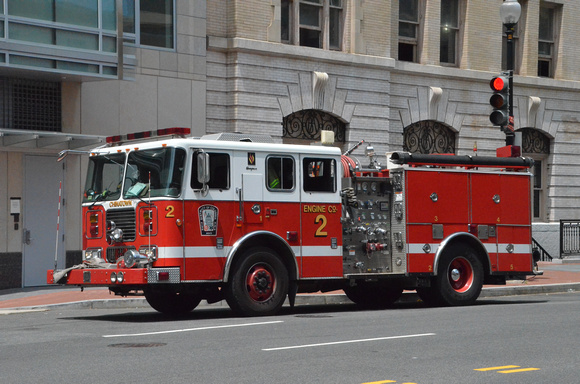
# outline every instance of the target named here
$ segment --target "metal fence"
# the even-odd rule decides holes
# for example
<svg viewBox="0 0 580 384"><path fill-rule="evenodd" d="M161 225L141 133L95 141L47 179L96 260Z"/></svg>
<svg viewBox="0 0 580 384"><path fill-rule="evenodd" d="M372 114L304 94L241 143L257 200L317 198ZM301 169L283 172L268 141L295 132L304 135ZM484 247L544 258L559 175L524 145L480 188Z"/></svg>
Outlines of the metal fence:
<svg viewBox="0 0 580 384"><path fill-rule="evenodd" d="M560 220L560 258L572 256L580 256L580 220Z"/></svg>
<svg viewBox="0 0 580 384"><path fill-rule="evenodd" d="M532 236L532 252L535 264L539 261L549 261L551 262L553 258L552 257Z"/></svg>

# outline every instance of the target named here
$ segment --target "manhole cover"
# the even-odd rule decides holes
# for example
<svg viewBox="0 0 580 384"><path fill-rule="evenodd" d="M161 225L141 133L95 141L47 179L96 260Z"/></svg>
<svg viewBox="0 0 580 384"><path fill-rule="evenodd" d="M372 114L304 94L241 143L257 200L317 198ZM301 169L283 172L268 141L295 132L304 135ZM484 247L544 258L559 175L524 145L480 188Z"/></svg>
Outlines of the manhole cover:
<svg viewBox="0 0 580 384"><path fill-rule="evenodd" d="M159 347L164 346L167 344L165 343L120 343L116 344L112 344L108 345L109 347L120 348L140 348Z"/></svg>

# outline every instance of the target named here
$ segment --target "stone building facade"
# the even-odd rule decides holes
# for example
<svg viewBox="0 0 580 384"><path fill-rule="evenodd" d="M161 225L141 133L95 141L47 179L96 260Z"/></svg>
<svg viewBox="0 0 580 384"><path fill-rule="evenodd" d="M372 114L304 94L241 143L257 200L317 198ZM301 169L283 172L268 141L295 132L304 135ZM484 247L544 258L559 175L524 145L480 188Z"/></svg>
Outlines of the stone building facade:
<svg viewBox="0 0 580 384"><path fill-rule="evenodd" d="M500 0L448 0L384 1L380 0L246 1L208 1L207 131L264 132L291 143L286 124L290 115L314 109L320 114L337 117L345 129L343 147L347 148L361 140L369 141L379 153L406 149L419 151L490 155L505 144L505 134L489 122L490 79L505 69L505 35L499 14ZM579 56L575 17L580 11L580 3L521 0L522 14L515 33L514 113L516 130L522 133L523 155L535 157L534 236L553 256L559 256L559 219L580 219L578 164L574 149L580 139L578 82L580 73L573 67ZM320 73L325 74L324 85L320 85ZM319 41L312 42L313 29Z"/></svg>

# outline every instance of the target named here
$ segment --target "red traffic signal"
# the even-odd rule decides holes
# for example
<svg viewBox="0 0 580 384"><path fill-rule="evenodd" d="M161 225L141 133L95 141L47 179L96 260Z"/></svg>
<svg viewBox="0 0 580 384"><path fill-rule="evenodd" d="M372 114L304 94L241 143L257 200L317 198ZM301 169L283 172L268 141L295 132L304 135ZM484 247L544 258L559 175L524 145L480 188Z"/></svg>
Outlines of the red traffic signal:
<svg viewBox="0 0 580 384"><path fill-rule="evenodd" d="M490 115L490 120L494 126L504 126L508 124L509 118L509 80L507 76L500 75L491 79L490 84L490 88L495 92L490 98L490 104L494 109Z"/></svg>
<svg viewBox="0 0 580 384"><path fill-rule="evenodd" d="M490 81L490 85L491 89L495 92L498 92L507 91L509 83L509 81L507 77L503 76L496 76Z"/></svg>

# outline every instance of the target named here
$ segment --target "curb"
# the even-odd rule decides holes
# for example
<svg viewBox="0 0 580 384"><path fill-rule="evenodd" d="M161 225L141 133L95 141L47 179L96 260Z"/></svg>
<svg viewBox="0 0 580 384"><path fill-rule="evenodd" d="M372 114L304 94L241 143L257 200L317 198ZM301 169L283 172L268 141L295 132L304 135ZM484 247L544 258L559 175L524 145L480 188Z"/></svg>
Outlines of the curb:
<svg viewBox="0 0 580 384"><path fill-rule="evenodd" d="M104 299L42 305L4 309L0 310L0 315L23 313L38 312L62 309L117 309L150 308L145 298L128 298L126 299ZM479 298L486 298L508 296L540 294L577 292L580 291L580 283L566 283L562 284L555 284L501 287L487 287L483 288ZM294 303L298 306L316 305L335 304L352 304L345 294L298 294ZM416 302L420 300L418 296L415 292L409 292L404 294L398 302L409 303ZM223 300L221 302L210 304L203 302L197 307L227 307ZM289 305L287 300L284 305Z"/></svg>

